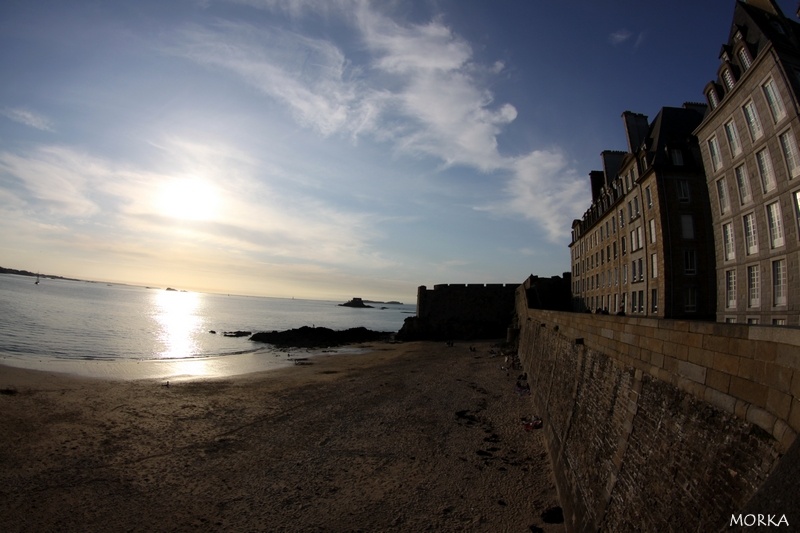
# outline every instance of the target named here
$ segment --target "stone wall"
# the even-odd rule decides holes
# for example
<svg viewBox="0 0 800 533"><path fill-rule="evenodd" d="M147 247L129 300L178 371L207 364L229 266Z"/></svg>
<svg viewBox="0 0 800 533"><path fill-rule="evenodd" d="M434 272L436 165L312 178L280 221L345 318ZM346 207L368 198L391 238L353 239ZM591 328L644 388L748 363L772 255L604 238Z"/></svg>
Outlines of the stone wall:
<svg viewBox="0 0 800 533"><path fill-rule="evenodd" d="M463 339L504 337L515 316L515 291L519 284L440 284L429 290L425 285L418 288L417 303L417 316L406 320L403 327L398 334L398 339L405 340L432 339Z"/></svg>
<svg viewBox="0 0 800 533"><path fill-rule="evenodd" d="M519 356L531 382L533 406L545 422L544 430L569 531L716 531L727 525L732 514L740 511L769 475L800 429L800 329L608 316L527 309L523 288L516 297L520 328ZM790 509L763 509L765 513L787 514ZM791 525L800 524L800 515L790 518Z"/></svg>
<svg viewBox="0 0 800 533"><path fill-rule="evenodd" d="M509 324L513 316L515 304L515 291L519 283L507 284L439 284L430 289L425 286L418 287L417 304L417 316L421 318L442 321L453 319L467 320L501 320Z"/></svg>

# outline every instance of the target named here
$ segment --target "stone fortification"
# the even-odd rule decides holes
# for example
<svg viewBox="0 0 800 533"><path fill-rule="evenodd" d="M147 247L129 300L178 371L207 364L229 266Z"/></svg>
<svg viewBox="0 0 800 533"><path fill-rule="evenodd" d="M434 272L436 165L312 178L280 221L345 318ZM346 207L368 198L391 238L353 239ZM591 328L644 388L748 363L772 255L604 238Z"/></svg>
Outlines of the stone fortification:
<svg viewBox="0 0 800 533"><path fill-rule="evenodd" d="M519 283L511 284L438 284L432 290L423 285L418 288L416 317L406 319L404 326L398 334L398 338L404 340L430 339L435 340L458 339L495 338L505 337L507 329L513 321L515 310L515 291Z"/></svg>
<svg viewBox="0 0 800 533"><path fill-rule="evenodd" d="M530 380L534 410L544 419L544 430L569 531L717 531L729 525L732 515L743 511L785 516L792 528L800 525L800 513L774 498L762 498L756 508L744 506L773 473L800 428L800 330L783 328L596 315L528 309L523 286L516 297L520 329L519 357Z"/></svg>

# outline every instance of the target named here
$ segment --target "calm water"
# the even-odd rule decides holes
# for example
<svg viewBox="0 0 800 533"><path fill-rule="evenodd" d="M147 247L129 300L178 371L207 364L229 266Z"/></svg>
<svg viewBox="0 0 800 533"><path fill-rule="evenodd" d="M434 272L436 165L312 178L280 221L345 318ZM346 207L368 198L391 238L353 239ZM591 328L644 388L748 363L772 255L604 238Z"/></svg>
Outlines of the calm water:
<svg viewBox="0 0 800 533"><path fill-rule="evenodd" d="M405 318L414 315L415 305L376 305L376 309L356 309L337 306L338 302L218 295L74 281L43 279L38 286L30 276L0 275L0 354L6 357L69 360L171 360L203 358L274 350L270 346L240 338L223 337L222 331L244 330L256 332L316 325L338 330L360 326L379 331L399 331Z"/></svg>

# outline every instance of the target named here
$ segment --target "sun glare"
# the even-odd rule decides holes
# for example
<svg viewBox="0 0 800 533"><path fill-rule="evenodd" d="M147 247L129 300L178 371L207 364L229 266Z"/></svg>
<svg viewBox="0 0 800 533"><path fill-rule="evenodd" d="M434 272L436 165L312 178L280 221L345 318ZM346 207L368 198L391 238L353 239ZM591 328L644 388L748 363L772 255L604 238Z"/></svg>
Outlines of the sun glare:
<svg viewBox="0 0 800 533"><path fill-rule="evenodd" d="M215 216L218 208L219 200L219 193L213 185L201 179L182 178L184 179L175 179L165 183L161 187L157 197L157 207L160 213L169 217L184 220L209 220Z"/></svg>

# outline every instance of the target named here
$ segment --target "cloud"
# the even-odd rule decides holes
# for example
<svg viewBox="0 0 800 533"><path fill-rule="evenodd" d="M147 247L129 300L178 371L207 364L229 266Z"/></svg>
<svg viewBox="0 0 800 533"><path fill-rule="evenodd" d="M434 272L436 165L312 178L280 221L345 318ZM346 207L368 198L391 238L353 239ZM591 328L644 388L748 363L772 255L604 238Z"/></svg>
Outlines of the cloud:
<svg viewBox="0 0 800 533"><path fill-rule="evenodd" d="M629 30L621 29L614 32L609 35L609 40L612 45L618 45L623 43L631 38L633 34Z"/></svg>
<svg viewBox="0 0 800 533"><path fill-rule="evenodd" d="M0 114L11 120L19 123L42 131L53 132L55 131L53 124L48 118L42 115L24 108L5 108L0 110Z"/></svg>
<svg viewBox="0 0 800 533"><path fill-rule="evenodd" d="M99 208L90 197L92 175L104 175L104 169L98 162L80 153L61 146L45 146L37 149L30 155L15 154L7 152L0 153L0 174L9 182L18 184L17 199L31 205L35 205L46 212L75 217L86 217L98 212Z"/></svg>
<svg viewBox="0 0 800 533"><path fill-rule="evenodd" d="M563 214L575 208L571 203L576 193L565 185L564 174L569 171L559 151L535 151L523 156L501 154L497 138L517 117L517 109L511 102L496 102L490 87L493 79L506 68L501 59L486 65L476 63L470 44L437 18L423 23L400 22L379 11L371 2L343 1L327 3L325 17L339 16L339 21L352 26L363 47L358 56L348 56L344 48L328 38L314 38L277 27L257 28L246 23L222 21L212 25L183 27L164 51L217 70L229 72L268 97L284 104L296 122L325 136L369 137L389 144L397 154L439 160L445 167L462 166L480 171L487 180L497 181L499 190L505 178L512 176L505 186L509 204L503 210L543 225L551 239L568 232L571 219ZM266 9L278 9L296 18L312 11L313 1L244 0L240 2ZM549 158L563 163L558 175L542 169L530 170L523 162L538 165ZM630 38L630 32L617 36L623 40ZM568 221L564 227L555 227L562 220ZM553 216L539 216L552 211Z"/></svg>
<svg viewBox="0 0 800 533"><path fill-rule="evenodd" d="M629 41L634 37L634 33L626 29L622 29L609 34L609 41L613 46L617 46ZM643 31L638 33L632 45L634 49L638 49L643 43L646 37L646 32Z"/></svg>
<svg viewBox="0 0 800 533"><path fill-rule="evenodd" d="M557 242L570 234L572 221L587 201L587 189L584 181L579 179L563 152L557 149L534 151L515 160L511 177L507 182L504 190L506 197L504 202L481 206L477 209L489 211L502 216L516 216L533 221L544 229L544 237L553 242Z"/></svg>
<svg viewBox="0 0 800 533"><path fill-rule="evenodd" d="M143 249L174 249L181 244L203 246L219 252L298 260L321 264L384 268L393 263L374 250L371 242L382 237L378 227L383 218L369 213L353 212L338 208L324 200L295 191L286 192L270 187L262 173L262 162L237 149L182 139L167 139L155 144L157 153L152 168L110 161L64 146L45 146L20 154L0 153L0 175L5 183L17 185L4 188L4 205L13 207L14 218L46 222L55 214L66 227L90 233L101 228L108 238L125 241L128 246ZM174 219L169 202L162 194L165 185L176 180L197 180L198 184L209 183L219 207L211 217ZM79 240L78 234L68 237Z"/></svg>
<svg viewBox="0 0 800 533"><path fill-rule="evenodd" d="M187 26L177 33L175 42L165 48L166 52L186 58L209 67L230 72L268 96L286 105L297 122L327 136L340 132L356 132L371 128L383 95L364 86L358 79L358 72L349 64L344 55L333 43L277 28L260 29L248 24L224 21L212 26Z"/></svg>

